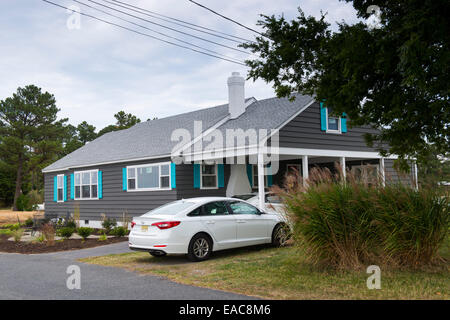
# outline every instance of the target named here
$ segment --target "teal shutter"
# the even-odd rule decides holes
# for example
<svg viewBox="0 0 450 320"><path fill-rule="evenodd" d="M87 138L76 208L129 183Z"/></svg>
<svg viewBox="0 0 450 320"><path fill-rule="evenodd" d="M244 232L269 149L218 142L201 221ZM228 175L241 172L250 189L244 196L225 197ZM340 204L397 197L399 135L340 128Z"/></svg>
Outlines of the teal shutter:
<svg viewBox="0 0 450 320"><path fill-rule="evenodd" d="M122 172L123 178L122 176L123 180L123 191L127 191L127 168L123 168Z"/></svg>
<svg viewBox="0 0 450 320"><path fill-rule="evenodd" d="M53 199L56 203L58 198L57 193L57 176L54 176L54 195Z"/></svg>
<svg viewBox="0 0 450 320"><path fill-rule="evenodd" d="M74 182L74 176L73 172L70 176L70 199L74 200L74 193L75 189Z"/></svg>
<svg viewBox="0 0 450 320"><path fill-rule="evenodd" d="M200 164L194 164L193 167L194 173L193 171L194 177L194 188L200 188Z"/></svg>
<svg viewBox="0 0 450 320"><path fill-rule="evenodd" d="M63 189L64 187L63 192L63 200L64 202L67 201L67 195L68 191L67 184L67 177L68 176L64 175L64 184Z"/></svg>
<svg viewBox="0 0 450 320"><path fill-rule="evenodd" d="M218 173L218 186L219 188L223 188L224 186L224 164L219 164L217 165Z"/></svg>
<svg viewBox="0 0 450 320"><path fill-rule="evenodd" d="M171 188L176 188L176 165L175 163L171 163L170 165L171 183Z"/></svg>
<svg viewBox="0 0 450 320"><path fill-rule="evenodd" d="M251 187L253 187L253 179L252 166L251 164L247 164L247 174L249 182Z"/></svg>
<svg viewBox="0 0 450 320"><path fill-rule="evenodd" d="M327 129L327 124L326 107L324 106L324 102L320 102L320 113L321 129L322 131L326 131Z"/></svg>
<svg viewBox="0 0 450 320"><path fill-rule="evenodd" d="M341 118L341 131L342 133L346 133L347 131L347 124L346 113L343 113L342 117Z"/></svg>
<svg viewBox="0 0 450 320"><path fill-rule="evenodd" d="M268 178L267 176L268 187L271 187L273 184L273 179L272 172L271 163L267 168Z"/></svg>
<svg viewBox="0 0 450 320"><path fill-rule="evenodd" d="M102 171L98 171L98 198L101 199L102 199L103 196L102 195L103 188L102 185Z"/></svg>

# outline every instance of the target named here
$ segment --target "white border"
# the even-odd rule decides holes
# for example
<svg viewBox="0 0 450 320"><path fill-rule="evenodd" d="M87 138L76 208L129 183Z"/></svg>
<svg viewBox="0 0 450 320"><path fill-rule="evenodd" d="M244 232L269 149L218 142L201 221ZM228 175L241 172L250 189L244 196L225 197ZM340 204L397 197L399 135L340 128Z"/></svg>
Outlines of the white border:
<svg viewBox="0 0 450 320"><path fill-rule="evenodd" d="M214 187L203 187L203 181L202 176L203 178L202 167L209 164L201 164L200 167L200 189L205 190L218 189L218 165L216 164L214 164L215 168L216 186ZM209 176L213 176L211 175L206 175Z"/></svg>
<svg viewBox="0 0 450 320"><path fill-rule="evenodd" d="M63 203L64 201L64 195L66 191L67 193L67 190L65 190L64 177L66 175L62 174L58 174L57 177L57 202L59 203ZM62 180L62 189L63 191L62 200L59 200L58 198L59 192L58 192L60 188L58 188L58 183L59 177L60 177L64 178Z"/></svg>
<svg viewBox="0 0 450 320"><path fill-rule="evenodd" d="M152 163L136 165L127 166L126 169L126 176L127 192L132 192L153 191L159 191L172 190L171 183L171 162L159 162L157 163ZM135 178L136 182L135 185L135 189L130 190L128 187L128 169L135 169L145 167L149 167L151 166L159 166L159 174L158 183L159 187L155 188L138 188L138 179L137 172L135 172ZM160 187L161 183L161 165L168 165L169 167L169 187L167 188L162 188ZM168 175L164 175L162 176L166 176Z"/></svg>
<svg viewBox="0 0 450 320"><path fill-rule="evenodd" d="M328 107L324 107L326 110L326 133L339 134L343 133L342 132L341 123L341 119L340 115L337 119L338 119L338 128L337 130L331 129L328 128L328 122L329 118L328 111ZM335 118L337 117L333 117L331 118Z"/></svg>
<svg viewBox="0 0 450 320"><path fill-rule="evenodd" d="M89 169L91 170L74 171L74 184L73 182L74 188L74 200L78 201L91 200L99 200L98 193L99 195L99 189L98 184L99 186L98 173L99 169ZM75 182L75 175L78 173L80 173L80 197L82 194L82 185L83 187L82 180L82 173L86 173L87 172L96 172L97 176L97 197L95 198L89 197L91 198L76 198L76 194L75 187L76 187ZM91 179L92 181L92 176L90 174L90 193L92 196L92 186Z"/></svg>

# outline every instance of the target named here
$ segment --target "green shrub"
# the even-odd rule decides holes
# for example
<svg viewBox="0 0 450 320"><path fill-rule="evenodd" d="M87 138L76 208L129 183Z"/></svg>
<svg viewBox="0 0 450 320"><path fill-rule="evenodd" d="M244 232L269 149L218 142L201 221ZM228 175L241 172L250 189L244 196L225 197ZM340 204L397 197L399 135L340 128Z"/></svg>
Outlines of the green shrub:
<svg viewBox="0 0 450 320"><path fill-rule="evenodd" d="M98 239L98 241L106 241L107 239L107 238L106 234L102 234Z"/></svg>
<svg viewBox="0 0 450 320"><path fill-rule="evenodd" d="M102 222L102 226L107 234L109 234L113 228L115 228L117 226L117 222L116 219L111 218L107 218L105 217Z"/></svg>
<svg viewBox="0 0 450 320"><path fill-rule="evenodd" d="M75 221L72 219L70 219L65 222L65 227L72 228L72 229L76 229L77 226Z"/></svg>
<svg viewBox="0 0 450 320"><path fill-rule="evenodd" d="M10 230L13 231L15 231L19 229L20 228L20 224L18 223L16 224L12 224L8 225Z"/></svg>
<svg viewBox="0 0 450 320"><path fill-rule="evenodd" d="M449 228L449 196L444 197L431 189L421 189L417 191L410 187L399 184L387 184L385 188L379 183L363 183L350 176L347 183L343 183L326 169L311 172L312 177L306 190L288 179L284 190L273 188L281 197L294 221L294 234L298 244L304 249L312 262L338 268L360 268L371 264L382 265L416 267L426 265L439 259L437 250L446 238Z"/></svg>
<svg viewBox="0 0 450 320"><path fill-rule="evenodd" d="M75 229L70 227L63 227L57 231L58 235L66 239L70 238L72 236L75 231Z"/></svg>
<svg viewBox="0 0 450 320"><path fill-rule="evenodd" d="M77 231L78 235L79 235L85 240L92 234L93 230L92 228L86 227L79 227Z"/></svg>
<svg viewBox="0 0 450 320"><path fill-rule="evenodd" d="M124 237L127 233L128 230L122 226L119 226L117 227L112 230L112 234L115 236L120 237Z"/></svg>
<svg viewBox="0 0 450 320"><path fill-rule="evenodd" d="M29 204L35 209L36 208L38 204L42 204L44 202L43 191L43 190L40 191L36 190L32 190L26 194L29 200Z"/></svg>
<svg viewBox="0 0 450 320"><path fill-rule="evenodd" d="M28 195L22 194L18 197L17 202L17 207L18 211L33 211L35 207L36 206L32 204Z"/></svg>
<svg viewBox="0 0 450 320"><path fill-rule="evenodd" d="M21 239L23 235L24 231L24 229L19 229L12 231L11 234L13 237L15 242L19 242Z"/></svg>
<svg viewBox="0 0 450 320"><path fill-rule="evenodd" d="M33 219L31 218L29 218L25 221L24 226L31 228L29 227L33 227L34 223Z"/></svg>

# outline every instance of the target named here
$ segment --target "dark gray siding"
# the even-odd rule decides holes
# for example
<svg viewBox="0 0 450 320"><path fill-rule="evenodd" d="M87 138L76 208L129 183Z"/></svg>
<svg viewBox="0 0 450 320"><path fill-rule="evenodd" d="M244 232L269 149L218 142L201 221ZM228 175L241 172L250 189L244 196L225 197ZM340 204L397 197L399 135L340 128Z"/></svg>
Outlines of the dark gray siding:
<svg viewBox="0 0 450 320"><path fill-rule="evenodd" d="M349 130L345 133L339 134L327 133L320 130L320 107L318 103L314 103L300 114L292 120L279 131L279 147L302 148L336 150L363 151L377 151L373 148L370 148L366 145L363 134L367 133L377 133L377 130L369 127L358 127L350 128L350 119L347 124Z"/></svg>
<svg viewBox="0 0 450 320"><path fill-rule="evenodd" d="M177 199L176 190L127 192L122 190L122 168L128 165L144 164L148 163L165 162L170 160L168 158L164 159L150 160L145 161L106 165L93 167L78 168L74 170L45 174L45 212L51 214L56 214L64 216L68 213L72 214L76 206L80 206L80 219L99 220L102 213L107 216L119 219L124 212L129 216L138 216L158 206ZM90 169L100 169L103 173L103 198L98 200L70 200L70 174L75 171L88 170ZM68 201L61 203L53 202L53 177L58 174L64 174L68 176L67 186L69 190L68 195Z"/></svg>
<svg viewBox="0 0 450 320"><path fill-rule="evenodd" d="M194 189L194 185L193 164L183 164L177 166L177 194L179 199L186 198L198 197L211 196L226 196L226 186L227 186L230 174L230 166L225 164L224 167L224 177L225 187L216 189Z"/></svg>

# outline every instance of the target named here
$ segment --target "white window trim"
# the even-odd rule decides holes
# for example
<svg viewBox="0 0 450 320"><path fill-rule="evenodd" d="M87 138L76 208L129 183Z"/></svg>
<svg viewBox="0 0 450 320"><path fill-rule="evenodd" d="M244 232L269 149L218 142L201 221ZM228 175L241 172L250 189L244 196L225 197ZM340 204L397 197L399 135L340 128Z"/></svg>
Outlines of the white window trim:
<svg viewBox="0 0 450 320"><path fill-rule="evenodd" d="M329 108L325 107L326 111L326 133L342 134L341 121L341 117L339 116L338 118L337 116L338 122L338 130L329 129L328 126L329 120L328 109ZM336 117L332 117L332 118L336 118Z"/></svg>
<svg viewBox="0 0 450 320"><path fill-rule="evenodd" d="M60 203L64 202L64 194L65 190L64 179L64 174L58 174L57 177L57 202ZM59 176L60 177L62 177L62 184L61 188L58 187ZM59 201L59 189L61 189L63 190L62 197L61 201L60 199Z"/></svg>
<svg viewBox="0 0 450 320"><path fill-rule="evenodd" d="M151 163L139 165L135 165L127 166L126 169L126 174L127 192L157 191L172 190L171 181L171 162L160 162L156 163ZM159 166L159 176L158 181L159 187L155 188L138 188L138 177L136 169L139 168L145 167L149 167L150 166ZM161 183L161 166L163 165L169 165L169 174L167 175L162 175L164 176L168 176L169 178L169 187L167 188L162 188L160 187ZM128 187L128 181L129 179L128 174L128 170L130 169L135 169L135 189L131 189L131 191Z"/></svg>
<svg viewBox="0 0 450 320"><path fill-rule="evenodd" d="M206 190L210 189L208 190L214 189L218 189L218 165L214 163L215 169L216 187L204 187L203 184L203 169L202 171L203 166L207 165L209 164L202 164L200 168L200 189ZM207 176L213 176L209 174L208 174Z"/></svg>
<svg viewBox="0 0 450 320"><path fill-rule="evenodd" d="M258 165L257 164L253 164L252 167L252 189L257 189L258 187L255 183L255 167L257 170ZM265 182L264 188L267 188L268 186L268 175L264 175L264 184ZM266 168L266 166L263 167ZM258 181L257 179L256 182Z"/></svg>
<svg viewBox="0 0 450 320"><path fill-rule="evenodd" d="M98 175L98 169L93 169L89 170L75 171L74 174L74 200L80 201L99 200L98 195L99 189L98 184L99 186ZM89 197L91 198L83 198L81 197L82 193L82 185L83 187L82 180L82 174L88 172L90 173L90 192L92 195L92 185L91 181L92 177L91 173L94 172L96 173L97 177L97 197L95 198ZM77 198L75 189L77 185L76 186L75 180L76 182L76 177L75 179L76 174L80 174L80 185L79 183L80 189L80 198Z"/></svg>

